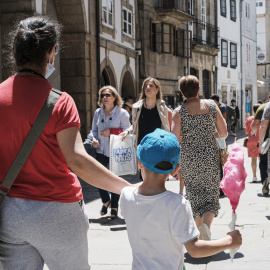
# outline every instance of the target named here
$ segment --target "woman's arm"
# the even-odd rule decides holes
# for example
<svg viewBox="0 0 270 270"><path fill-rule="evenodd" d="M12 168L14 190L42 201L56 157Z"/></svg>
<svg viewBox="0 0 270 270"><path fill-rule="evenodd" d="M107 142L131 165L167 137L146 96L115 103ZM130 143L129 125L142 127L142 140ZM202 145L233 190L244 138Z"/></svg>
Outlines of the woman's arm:
<svg viewBox="0 0 270 270"><path fill-rule="evenodd" d="M263 120L261 123L259 131L259 147L261 146L264 140L264 138L266 133L267 127L268 129L269 122L270 120Z"/></svg>
<svg viewBox="0 0 270 270"><path fill-rule="evenodd" d="M217 113L216 122L216 126L218 133L219 137L222 138L227 137L228 133L227 132L227 127L224 119L217 105L216 106L216 115Z"/></svg>
<svg viewBox="0 0 270 270"><path fill-rule="evenodd" d="M172 115L172 119L171 132L172 133L176 136L180 144L182 138L181 127L181 117L179 111L179 107L175 109L174 110Z"/></svg>
<svg viewBox="0 0 270 270"><path fill-rule="evenodd" d="M65 158L68 165L75 174L88 183L102 189L110 191L114 193L120 194L122 189L126 186L132 186L128 182L121 178L117 176L104 167L103 165L87 154L84 148L79 130L75 127L71 127L63 130L57 133L56 135L59 146Z"/></svg>

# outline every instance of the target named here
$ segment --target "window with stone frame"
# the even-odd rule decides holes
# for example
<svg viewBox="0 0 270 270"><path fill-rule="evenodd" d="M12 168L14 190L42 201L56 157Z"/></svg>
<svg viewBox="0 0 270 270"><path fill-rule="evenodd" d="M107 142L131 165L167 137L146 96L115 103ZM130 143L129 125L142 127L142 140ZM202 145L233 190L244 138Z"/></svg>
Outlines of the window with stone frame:
<svg viewBox="0 0 270 270"><path fill-rule="evenodd" d="M171 24L165 23L153 23L150 21L151 28L150 35L151 35L150 42L150 46L152 51L159 53L166 53L171 54L172 52L172 28Z"/></svg>
<svg viewBox="0 0 270 270"><path fill-rule="evenodd" d="M232 68L236 68L237 66L237 44L231 42L230 45L230 67Z"/></svg>
<svg viewBox="0 0 270 270"><path fill-rule="evenodd" d="M151 19L150 22L151 27L150 36L150 45L151 49L153 52L162 53L162 27L160 23L152 23Z"/></svg>
<svg viewBox="0 0 270 270"><path fill-rule="evenodd" d="M164 53L168 53L168 54L172 53L172 43L171 45L172 37L172 29L171 25L167 23L163 23L162 26L162 52Z"/></svg>
<svg viewBox="0 0 270 270"><path fill-rule="evenodd" d="M126 8L124 6L123 9L123 30L124 34L129 35L127 36L132 37L132 12Z"/></svg>
<svg viewBox="0 0 270 270"><path fill-rule="evenodd" d="M220 0L220 12L221 16L222 16L226 17L227 13L226 2L226 0Z"/></svg>
<svg viewBox="0 0 270 270"><path fill-rule="evenodd" d="M111 28L113 28L113 0L102 0L102 23L107 26Z"/></svg>
<svg viewBox="0 0 270 270"><path fill-rule="evenodd" d="M221 41L221 65L225 67L229 66L228 65L228 41L227 41L223 39Z"/></svg>
<svg viewBox="0 0 270 270"><path fill-rule="evenodd" d="M174 55L180 57L187 58L191 58L191 48L192 48L191 44L192 38L191 40L192 33L191 31L182 29L174 29Z"/></svg>
<svg viewBox="0 0 270 270"><path fill-rule="evenodd" d="M236 0L230 0L230 18L232 21L236 21Z"/></svg>

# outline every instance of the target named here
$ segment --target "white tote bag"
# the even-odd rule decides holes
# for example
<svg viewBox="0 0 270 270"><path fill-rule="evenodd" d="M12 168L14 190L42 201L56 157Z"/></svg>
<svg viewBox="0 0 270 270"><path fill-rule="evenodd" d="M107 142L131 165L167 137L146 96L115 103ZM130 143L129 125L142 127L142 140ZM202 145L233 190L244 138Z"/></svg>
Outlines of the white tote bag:
<svg viewBox="0 0 270 270"><path fill-rule="evenodd" d="M114 135L110 135L110 156L109 169L115 174L119 176L123 175L132 174L136 174L137 172L137 168L136 153L134 145L136 135L132 134L130 134L122 141L123 136Z"/></svg>

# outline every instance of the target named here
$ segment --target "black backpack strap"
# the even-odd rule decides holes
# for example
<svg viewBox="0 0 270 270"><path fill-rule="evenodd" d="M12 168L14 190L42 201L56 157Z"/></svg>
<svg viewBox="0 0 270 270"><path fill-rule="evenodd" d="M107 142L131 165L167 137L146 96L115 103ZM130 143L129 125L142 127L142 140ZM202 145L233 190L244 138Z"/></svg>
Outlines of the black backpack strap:
<svg viewBox="0 0 270 270"><path fill-rule="evenodd" d="M39 137L52 113L53 109L55 105L62 93L62 92L58 90L53 88L43 106L25 140L20 150L12 164L2 183L0 187L0 206L3 201L5 196L9 191L16 178L28 157L32 150Z"/></svg>

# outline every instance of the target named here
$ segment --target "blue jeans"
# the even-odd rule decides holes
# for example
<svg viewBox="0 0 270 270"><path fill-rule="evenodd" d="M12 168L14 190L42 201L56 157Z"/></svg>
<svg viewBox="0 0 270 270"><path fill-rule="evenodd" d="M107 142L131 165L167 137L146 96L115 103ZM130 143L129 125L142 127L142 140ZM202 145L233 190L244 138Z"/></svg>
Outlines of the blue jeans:
<svg viewBox="0 0 270 270"><path fill-rule="evenodd" d="M262 154L258 154L260 155L260 159L259 166L261 178L261 181L262 185L264 181L268 176L268 153L267 153L263 155Z"/></svg>
<svg viewBox="0 0 270 270"><path fill-rule="evenodd" d="M99 193L102 201L104 203L109 202L107 201L111 200L111 208L117 208L118 210L118 204L120 195L113 193L111 193L111 198L110 200L109 192L105 190L98 188ZM109 157L106 156L102 154L97 153L96 156L96 160L100 162L103 166L107 167L109 163Z"/></svg>

